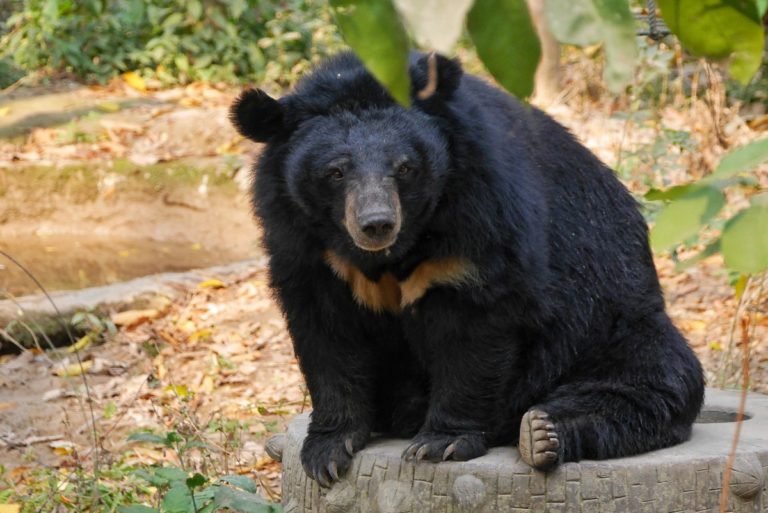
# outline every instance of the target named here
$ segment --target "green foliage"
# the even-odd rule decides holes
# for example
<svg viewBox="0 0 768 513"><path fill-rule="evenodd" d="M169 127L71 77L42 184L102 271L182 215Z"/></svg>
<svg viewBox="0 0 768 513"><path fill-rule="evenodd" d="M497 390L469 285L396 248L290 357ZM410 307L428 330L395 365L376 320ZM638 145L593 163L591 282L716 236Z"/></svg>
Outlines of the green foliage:
<svg viewBox="0 0 768 513"><path fill-rule="evenodd" d="M117 509L121 513L210 513L222 510L236 511L243 513L281 513L282 509L279 505L266 501L256 493L256 485L251 479L238 475L227 475L213 481L198 472L191 475L179 467L155 467L149 470L140 469L134 473L157 490L159 506L155 508L141 504L122 505Z"/></svg>
<svg viewBox="0 0 768 513"><path fill-rule="evenodd" d="M391 93L396 100L403 105L408 106L410 99L410 80L407 72L408 60L408 38L395 10L391 0L329 0L335 11L335 18L347 43L352 47L369 70Z"/></svg>
<svg viewBox="0 0 768 513"><path fill-rule="evenodd" d="M658 216L650 238L652 247L657 250L664 250L698 233L699 229L708 222L721 210L725 203L725 196L718 188L706 186L693 186L686 190L677 198L664 207Z"/></svg>
<svg viewBox="0 0 768 513"><path fill-rule="evenodd" d="M153 490L146 481L135 475L135 468L120 462L114 462L107 468L101 468L97 480L91 470L85 470L81 468L69 469L59 469L47 467L38 467L25 473L23 487L18 484L18 478L6 477L4 470L0 466L0 489L5 489L0 494L0 504L11 503L21 503L21 513L51 512L56 511L89 511L93 513L115 513L121 505L139 502L152 495ZM146 510L135 509L132 513L146 513Z"/></svg>
<svg viewBox="0 0 768 513"><path fill-rule="evenodd" d="M540 57L540 44L530 17L525 0L476 0L468 15L467 24L469 32L478 54L488 70L501 85L511 92L522 98L528 97L533 91L533 79Z"/></svg>
<svg viewBox="0 0 768 513"><path fill-rule="evenodd" d="M117 510L121 513L212 513L216 511L225 510L247 513L282 513L282 508L278 505L267 501L257 494L257 485L250 479L241 475L226 475L218 479L212 479L198 472L192 473L180 467L172 466L160 466L137 470L133 473L157 490L158 507L154 508L138 504L123 505ZM206 444L200 444L197 438L186 438L173 431L162 435L145 432L138 432L129 436L128 440L150 443L174 450L182 466L186 452L193 448L205 448Z"/></svg>
<svg viewBox="0 0 768 513"><path fill-rule="evenodd" d="M727 266L744 274L756 274L768 269L768 238L765 234L768 226L768 194L765 193L752 198L750 207L746 208L728 221L723 232L721 244L723 255Z"/></svg>
<svg viewBox="0 0 768 513"><path fill-rule="evenodd" d="M279 4L266 0L85 0L24 0L22 9L8 20L10 31L0 42L1 56L12 57L17 65L27 70L46 68L70 72L89 80L104 81L122 72L137 71L144 77L158 80L164 84L184 83L195 80L236 82L243 81L291 83L307 66L308 62L337 49L340 43L327 10L320 0L286 0Z"/></svg>
<svg viewBox="0 0 768 513"><path fill-rule="evenodd" d="M665 191L651 190L645 197L649 200L661 200L667 202L659 215L651 232L651 242L655 250L669 249L695 236L715 218L725 204L724 188L742 185L753 186L756 182L748 177L739 176L768 159L768 139L762 139L736 149L724 157L715 171L707 177L694 183L671 188ZM768 239L765 235L768 224L768 192L752 196L751 206L735 214L724 224L719 238L712 240L702 252L707 256L721 250L726 264L732 270L742 274L755 274L768 270ZM702 254L693 259L700 260Z"/></svg>
<svg viewBox="0 0 768 513"><path fill-rule="evenodd" d="M633 78L637 54L637 47L635 33L635 23L626 0L547 0L546 5L546 18L557 41L582 47L604 42L606 61L604 76L607 87L614 92L619 92Z"/></svg>
<svg viewBox="0 0 768 513"><path fill-rule="evenodd" d="M762 0L658 0L662 15L667 25L679 38L685 47L694 54L717 60L730 58L730 73L736 79L745 84L752 78L760 66L762 60L765 37L762 19L766 2Z"/></svg>

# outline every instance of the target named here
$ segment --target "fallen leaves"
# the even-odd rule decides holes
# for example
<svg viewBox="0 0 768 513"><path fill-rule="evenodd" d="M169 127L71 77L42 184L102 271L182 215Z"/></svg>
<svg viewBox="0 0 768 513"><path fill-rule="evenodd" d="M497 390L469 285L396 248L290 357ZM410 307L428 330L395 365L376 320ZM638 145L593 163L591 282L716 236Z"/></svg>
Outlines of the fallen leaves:
<svg viewBox="0 0 768 513"><path fill-rule="evenodd" d="M127 329L131 329L150 320L154 319L161 315L160 311L156 309L146 309L142 310L129 310L115 313L110 316L113 323L117 326L124 327Z"/></svg>
<svg viewBox="0 0 768 513"><path fill-rule="evenodd" d="M122 78L127 85L133 89L137 91L143 92L147 91L147 85L144 79L136 72L130 71L122 74Z"/></svg>
<svg viewBox="0 0 768 513"><path fill-rule="evenodd" d="M93 366L93 361L82 361L63 366L64 367L58 367L53 370L54 375L61 377L70 377L79 376L88 372L88 370Z"/></svg>

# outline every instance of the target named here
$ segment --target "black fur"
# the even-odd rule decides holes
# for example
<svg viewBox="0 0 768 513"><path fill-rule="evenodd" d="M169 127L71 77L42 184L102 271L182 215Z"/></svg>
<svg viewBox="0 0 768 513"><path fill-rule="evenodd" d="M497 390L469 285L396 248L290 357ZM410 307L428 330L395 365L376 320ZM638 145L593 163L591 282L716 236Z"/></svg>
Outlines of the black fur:
<svg viewBox="0 0 768 513"><path fill-rule="evenodd" d="M686 441L703 400L703 376L699 362L667 316L647 239L647 228L635 202L611 171L550 117L474 77L463 75L456 62L440 57L438 91L429 100L416 101L416 92L426 84L426 58L415 54L411 64L415 100L412 109L400 108L351 53L327 61L279 102L251 93L232 110L235 123L245 135L268 143L257 165L253 202L264 229L271 274L313 402L312 423L301 456L308 474L326 485L346 470L352 458L345 449L360 450L374 430L415 437L411 455L439 460L453 443L452 459L468 459L483 454L489 446L517 443L522 415L533 406L549 414L561 442L559 462L626 456ZM418 172L397 182L403 210L402 231L389 251L367 252L356 247L339 221L343 216L343 187L324 176L322 167L340 151L351 158L355 173L385 167L394 154L403 153L417 163ZM347 284L334 274L322 257L330 248L375 281L388 271L402 280L423 260L458 256L470 260L479 272L480 283L434 287L401 314L377 313L356 303Z"/></svg>

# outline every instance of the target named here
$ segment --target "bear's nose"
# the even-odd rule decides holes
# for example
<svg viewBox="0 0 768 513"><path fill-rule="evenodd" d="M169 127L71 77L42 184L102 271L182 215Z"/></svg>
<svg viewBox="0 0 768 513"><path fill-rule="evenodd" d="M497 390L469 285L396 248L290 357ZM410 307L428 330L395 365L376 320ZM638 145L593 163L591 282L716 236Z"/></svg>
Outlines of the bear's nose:
<svg viewBox="0 0 768 513"><path fill-rule="evenodd" d="M368 237L376 239L381 239L390 235L394 228L395 223L390 216L379 214L374 214L361 220L360 224L362 230Z"/></svg>

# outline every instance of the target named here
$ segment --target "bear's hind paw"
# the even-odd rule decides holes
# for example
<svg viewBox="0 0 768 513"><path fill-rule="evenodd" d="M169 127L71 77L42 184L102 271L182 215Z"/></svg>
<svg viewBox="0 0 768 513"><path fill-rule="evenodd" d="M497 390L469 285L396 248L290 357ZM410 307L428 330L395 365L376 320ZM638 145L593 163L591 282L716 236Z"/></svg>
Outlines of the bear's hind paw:
<svg viewBox="0 0 768 513"><path fill-rule="evenodd" d="M552 469L559 463L560 455L560 440L557 432L547 413L541 410L531 409L522 418L518 448L522 459L533 468L544 471Z"/></svg>

